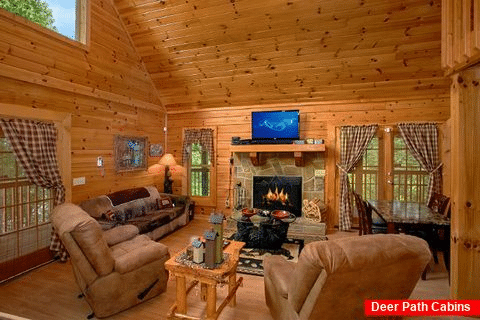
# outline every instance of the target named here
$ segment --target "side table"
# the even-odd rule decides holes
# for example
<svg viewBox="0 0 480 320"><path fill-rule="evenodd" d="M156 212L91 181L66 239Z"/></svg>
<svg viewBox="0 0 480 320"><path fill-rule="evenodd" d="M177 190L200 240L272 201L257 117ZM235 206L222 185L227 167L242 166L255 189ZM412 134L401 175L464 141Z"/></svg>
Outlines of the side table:
<svg viewBox="0 0 480 320"><path fill-rule="evenodd" d="M210 269L199 267L194 267L177 261L177 257L184 253L187 248L174 255L165 263L165 267L176 279L176 302L170 309L168 316L171 319L201 319L193 317L187 315L187 296L192 289L199 283L201 284L201 294L202 300L206 301L206 316L205 320L216 320L224 308L229 302L232 307L236 305L236 292L243 280L243 278L236 279L236 272L239 258L239 254L245 243L236 241L231 241L223 251L229 255L229 259L222 263L218 268ZM216 284L228 282L228 294L217 310L216 306ZM187 279L192 280L187 289Z"/></svg>

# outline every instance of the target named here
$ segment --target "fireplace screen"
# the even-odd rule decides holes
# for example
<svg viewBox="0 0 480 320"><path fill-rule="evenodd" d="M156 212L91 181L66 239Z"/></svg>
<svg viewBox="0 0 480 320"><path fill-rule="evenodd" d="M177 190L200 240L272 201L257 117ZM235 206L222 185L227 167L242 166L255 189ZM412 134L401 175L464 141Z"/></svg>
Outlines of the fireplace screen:
<svg viewBox="0 0 480 320"><path fill-rule="evenodd" d="M268 210L285 210L294 214L299 218L301 215L302 191L302 177L282 176L253 176L253 207Z"/></svg>

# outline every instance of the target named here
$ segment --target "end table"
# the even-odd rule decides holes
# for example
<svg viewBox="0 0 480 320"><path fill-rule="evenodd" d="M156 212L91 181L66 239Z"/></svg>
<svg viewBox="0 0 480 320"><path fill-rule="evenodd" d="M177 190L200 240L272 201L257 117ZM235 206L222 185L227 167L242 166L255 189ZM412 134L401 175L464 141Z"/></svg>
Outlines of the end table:
<svg viewBox="0 0 480 320"><path fill-rule="evenodd" d="M187 247L172 257L165 263L165 267L176 279L176 302L170 309L168 316L171 319L201 319L193 317L187 315L187 296L192 289L199 283L201 284L201 294L202 300L206 301L206 320L216 320L224 308L229 302L231 306L236 306L236 292L243 280L243 278L236 279L236 272L239 258L239 254L245 243L232 240L224 250L224 252L229 254L228 260L222 263L218 268L210 269L200 267L194 267L177 261L177 257L185 253ZM228 282L228 294L217 310L216 306L216 284ZM187 278L193 280L187 289Z"/></svg>

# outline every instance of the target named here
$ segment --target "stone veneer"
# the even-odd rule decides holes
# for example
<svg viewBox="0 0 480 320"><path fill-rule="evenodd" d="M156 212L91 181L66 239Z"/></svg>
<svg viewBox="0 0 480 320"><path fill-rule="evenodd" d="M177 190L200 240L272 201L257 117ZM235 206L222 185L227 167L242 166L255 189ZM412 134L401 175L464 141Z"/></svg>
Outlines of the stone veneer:
<svg viewBox="0 0 480 320"><path fill-rule="evenodd" d="M304 166L300 167L295 166L295 161L293 156L293 152L277 153L272 153L261 153L260 156L264 159L264 164L260 166L253 166L248 153L235 153L234 158L234 187L239 183L245 188L247 201L244 206L252 206L252 202L253 176L302 176L302 203L304 199L310 200L316 197L324 202L324 176L316 177L315 170L325 170L325 160L322 153L304 153ZM239 205L234 202L234 206Z"/></svg>

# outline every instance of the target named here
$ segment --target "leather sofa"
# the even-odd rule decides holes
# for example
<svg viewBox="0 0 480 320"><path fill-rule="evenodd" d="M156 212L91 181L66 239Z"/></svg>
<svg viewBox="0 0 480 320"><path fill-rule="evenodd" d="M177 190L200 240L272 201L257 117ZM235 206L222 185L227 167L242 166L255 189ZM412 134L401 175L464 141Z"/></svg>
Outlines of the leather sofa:
<svg viewBox="0 0 480 320"><path fill-rule="evenodd" d="M77 283L83 295L93 311L95 316L99 318L107 317L147 300L165 291L169 275L164 266L170 255L166 246L151 239L145 235L138 235L138 228L132 225L123 225L103 232L99 223L81 208L74 204L68 203L56 207L53 212L52 221L53 226L70 256L74 275Z"/></svg>
<svg viewBox="0 0 480 320"><path fill-rule="evenodd" d="M159 193L155 186L148 186L146 187L127 189L100 196L81 202L79 206L99 222L103 229L107 230L117 226L131 224L138 227L140 234L144 234L155 240L185 225L193 218L194 202L187 196Z"/></svg>
<svg viewBox="0 0 480 320"><path fill-rule="evenodd" d="M333 240L312 242L306 245L300 255L297 263L290 262L279 256L271 256L264 259L264 279L266 302L274 319L279 320L314 319L365 319L364 303L365 299L407 299L410 295L431 257L429 246L423 239L409 235L378 234L343 238Z"/></svg>

